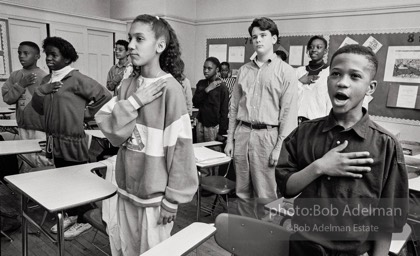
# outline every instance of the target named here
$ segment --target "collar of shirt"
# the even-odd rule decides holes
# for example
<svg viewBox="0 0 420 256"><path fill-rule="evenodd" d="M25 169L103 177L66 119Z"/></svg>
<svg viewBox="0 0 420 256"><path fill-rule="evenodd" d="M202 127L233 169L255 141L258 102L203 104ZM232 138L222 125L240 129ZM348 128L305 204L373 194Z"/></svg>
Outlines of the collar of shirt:
<svg viewBox="0 0 420 256"><path fill-rule="evenodd" d="M347 130L354 130L355 133L360 137L364 139L366 138L367 131L370 124L370 119L366 109L362 108L363 115L361 119L354 125ZM333 110L331 110L323 129L322 132L327 132L331 130L337 126L341 127L337 122L333 114Z"/></svg>
<svg viewBox="0 0 420 256"><path fill-rule="evenodd" d="M120 65L118 61L116 64L116 66L119 68L125 67L130 63L128 59L127 60L127 61L121 65Z"/></svg>
<svg viewBox="0 0 420 256"><path fill-rule="evenodd" d="M255 58L252 59L253 63L259 67L261 67L263 64L267 63L271 63L274 58L278 57L276 53L275 55L274 51L272 55L270 55L269 59L260 66L258 63L262 63L261 62L258 61L258 57L256 54Z"/></svg>

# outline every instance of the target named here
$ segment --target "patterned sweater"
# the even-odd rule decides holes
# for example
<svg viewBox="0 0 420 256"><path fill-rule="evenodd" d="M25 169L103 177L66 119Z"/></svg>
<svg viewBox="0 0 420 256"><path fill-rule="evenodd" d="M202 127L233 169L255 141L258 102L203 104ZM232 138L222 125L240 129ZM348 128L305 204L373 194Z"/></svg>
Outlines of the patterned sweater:
<svg viewBox="0 0 420 256"><path fill-rule="evenodd" d="M118 186L118 192L120 196L140 207L161 206L168 211L176 212L179 203L185 203L191 201L198 187L198 178L193 150L191 125L181 85L169 74L159 78L166 79L166 86L163 90L163 96L140 108L140 101L134 93L138 88L137 84L147 86L158 79L151 79L135 76L131 76L123 81L118 95L106 104L95 116L96 121L99 127L113 145L120 147L117 157L116 168L116 179Z"/></svg>
<svg viewBox="0 0 420 256"><path fill-rule="evenodd" d="M44 131L44 117L40 115L35 111L30 103L32 99L35 89L40 85L42 80L47 74L45 71L38 67L30 70L24 69L19 70L12 72L10 76L4 84L2 88L2 94L4 102L10 105L15 104L16 106L16 117L17 123L19 128L30 130ZM37 77L35 83L25 88L20 84L23 77L31 73L35 73Z"/></svg>
<svg viewBox="0 0 420 256"><path fill-rule="evenodd" d="M80 162L84 162L88 160L88 137L84 131L84 122L93 119L97 111L108 101L113 97L106 88L93 79L81 73L77 70L70 71L62 80L63 86L55 93L44 95L37 89L34 94L32 101L32 105L37 112L45 116L45 130L49 144L53 139L53 153L54 157L62 158L67 161ZM42 84L48 83L51 79L51 74L43 78Z"/></svg>

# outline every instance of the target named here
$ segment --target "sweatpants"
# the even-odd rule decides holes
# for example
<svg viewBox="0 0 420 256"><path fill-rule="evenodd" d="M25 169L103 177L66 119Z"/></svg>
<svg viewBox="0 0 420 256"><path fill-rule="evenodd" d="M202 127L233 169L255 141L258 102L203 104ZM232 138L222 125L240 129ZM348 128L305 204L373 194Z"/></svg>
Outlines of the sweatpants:
<svg viewBox="0 0 420 256"><path fill-rule="evenodd" d="M122 254L125 256L138 256L166 239L170 237L170 233L173 227L174 221L165 225L161 224L157 225L158 219L159 221L161 206L151 207L142 207L136 206L130 202L118 196L118 221L120 233Z"/></svg>

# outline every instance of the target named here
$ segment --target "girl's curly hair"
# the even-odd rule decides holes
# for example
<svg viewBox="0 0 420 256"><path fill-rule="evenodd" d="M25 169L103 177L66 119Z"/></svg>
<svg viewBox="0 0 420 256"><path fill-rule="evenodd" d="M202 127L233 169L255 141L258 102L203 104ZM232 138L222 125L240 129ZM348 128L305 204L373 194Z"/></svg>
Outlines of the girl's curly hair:
<svg viewBox="0 0 420 256"><path fill-rule="evenodd" d="M155 34L155 38L157 39L162 36L165 38L166 44L166 49L162 53L159 59L160 66L162 70L166 72L171 74L177 81L181 83L185 77L183 73L184 71L184 66L181 57L180 45L175 32L168 22L164 19L156 16L146 15L148 14L143 14L136 17L132 23L139 22L145 23L150 25Z"/></svg>
<svg viewBox="0 0 420 256"><path fill-rule="evenodd" d="M71 62L75 62L78 58L79 57L75 49L71 43L64 39L59 37L46 37L48 38L44 39L42 47L45 52L46 47L48 46L52 46L57 48L65 59L69 59Z"/></svg>

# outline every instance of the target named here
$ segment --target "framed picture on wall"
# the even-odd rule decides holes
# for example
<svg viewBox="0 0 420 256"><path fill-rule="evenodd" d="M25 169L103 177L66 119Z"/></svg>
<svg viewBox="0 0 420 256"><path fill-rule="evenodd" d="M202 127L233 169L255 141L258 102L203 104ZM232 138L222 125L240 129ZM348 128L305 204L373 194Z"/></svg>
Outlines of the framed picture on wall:
<svg viewBox="0 0 420 256"><path fill-rule="evenodd" d="M8 24L8 20L4 19L0 19L0 81L5 81L10 75L11 64L10 59L10 52Z"/></svg>

